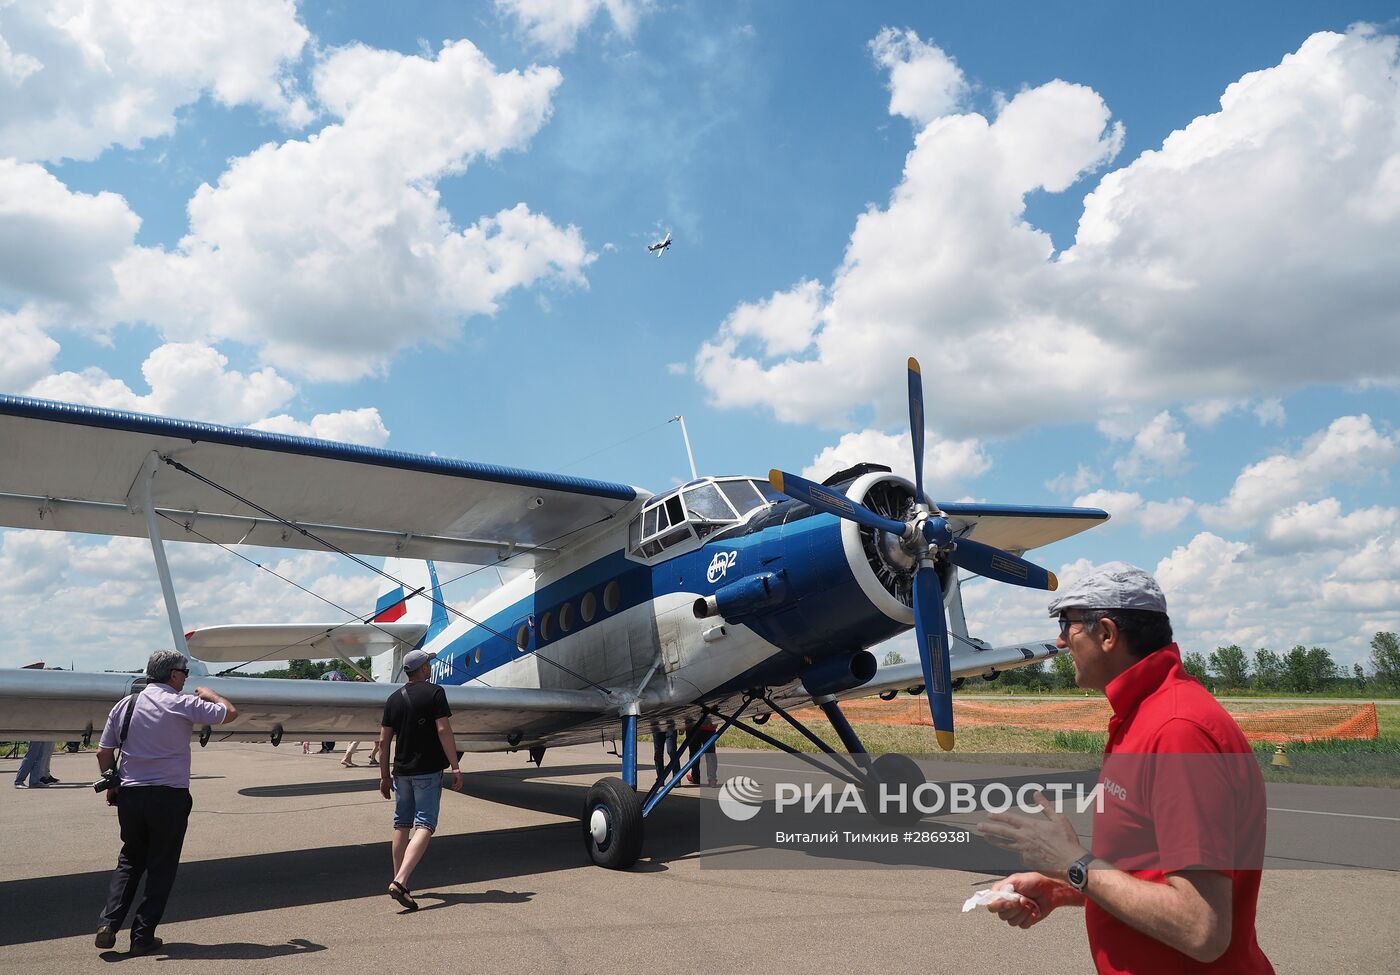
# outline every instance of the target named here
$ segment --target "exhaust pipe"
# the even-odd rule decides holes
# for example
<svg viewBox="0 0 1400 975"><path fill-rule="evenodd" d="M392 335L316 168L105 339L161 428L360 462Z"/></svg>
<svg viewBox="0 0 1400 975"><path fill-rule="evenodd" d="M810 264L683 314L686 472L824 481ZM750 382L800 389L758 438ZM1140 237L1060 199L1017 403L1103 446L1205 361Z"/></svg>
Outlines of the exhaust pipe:
<svg viewBox="0 0 1400 975"><path fill-rule="evenodd" d="M718 590L714 594L697 598L693 605L693 613L698 620L719 617L730 623L736 623L782 604L788 597L788 587L783 573L763 572L744 577Z"/></svg>

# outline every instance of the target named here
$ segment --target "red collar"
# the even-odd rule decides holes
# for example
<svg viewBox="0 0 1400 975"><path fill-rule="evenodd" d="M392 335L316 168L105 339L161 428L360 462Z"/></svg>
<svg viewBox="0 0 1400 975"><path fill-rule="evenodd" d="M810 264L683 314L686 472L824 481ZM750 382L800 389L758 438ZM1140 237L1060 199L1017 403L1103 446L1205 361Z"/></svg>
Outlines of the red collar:
<svg viewBox="0 0 1400 975"><path fill-rule="evenodd" d="M1179 647L1173 643L1158 649L1137 662L1109 682L1105 689L1105 694L1113 710L1115 718L1120 718L1133 711L1142 700L1162 686L1172 676L1173 670L1182 670Z"/></svg>

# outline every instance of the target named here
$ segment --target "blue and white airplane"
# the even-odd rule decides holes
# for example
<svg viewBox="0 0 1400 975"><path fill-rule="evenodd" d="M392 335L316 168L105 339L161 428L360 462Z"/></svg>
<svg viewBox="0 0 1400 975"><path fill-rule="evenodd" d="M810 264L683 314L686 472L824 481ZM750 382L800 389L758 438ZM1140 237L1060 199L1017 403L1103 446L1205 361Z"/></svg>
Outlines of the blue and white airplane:
<svg viewBox="0 0 1400 975"><path fill-rule="evenodd" d="M673 244L671 232L668 230L664 238L647 246L648 251L654 253L659 258Z"/></svg>
<svg viewBox="0 0 1400 975"><path fill-rule="evenodd" d="M460 750L526 750L538 764L549 745L621 739L621 771L590 788L582 816L588 853L598 865L625 868L641 854L644 819L697 761L680 756L644 797L637 790L637 735L710 713L720 731L696 736L702 752L732 727L782 746L756 727L775 714L799 727L789 708L821 706L851 755L865 751L838 704L844 698L926 690L939 744L954 747L951 692L962 680L1036 662L1057 652L1054 642L994 647L967 636L957 569L1020 586L1054 590L1056 578L1019 554L1081 532L1109 517L1101 509L930 502L922 492L923 402L918 363L908 360L915 482L868 463L833 475L820 485L792 475L701 477L659 496L626 485L18 397L0 395L0 526L150 538L176 648L190 655L203 684L238 701L239 718L218 730L244 740L375 738L385 695L382 684L209 677L206 664L370 655L376 682L398 681L403 653L420 646L435 654L434 679L446 688ZM323 625L220 626L185 633L163 548L166 540L335 551L385 577L384 595L365 616ZM0 669L0 738L73 738L99 730L111 705L131 690L133 675ZM442 598L444 563L526 569L470 608L451 607ZM880 667L868 648L914 627L920 662ZM842 765L859 780L911 774L898 755ZM360 557L385 556L382 569Z"/></svg>

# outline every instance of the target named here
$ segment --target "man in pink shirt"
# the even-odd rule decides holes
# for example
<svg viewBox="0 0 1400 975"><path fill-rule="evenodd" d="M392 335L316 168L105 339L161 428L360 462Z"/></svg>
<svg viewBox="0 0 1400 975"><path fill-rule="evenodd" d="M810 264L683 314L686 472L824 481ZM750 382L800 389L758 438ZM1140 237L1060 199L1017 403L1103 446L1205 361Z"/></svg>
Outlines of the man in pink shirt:
<svg viewBox="0 0 1400 975"><path fill-rule="evenodd" d="M176 651L158 651L150 656L146 670L148 685L135 698L125 697L112 708L104 728L97 756L99 767L104 774L116 764L116 751L121 748L120 785L108 791L107 802L118 809L122 846L94 943L98 948L111 949L144 873L146 879L145 896L138 907L131 931L131 955L150 954L163 944L154 934L173 886L192 802L189 790L191 740L196 726L229 723L238 716L233 703L204 687L197 688L193 695L182 694L189 672L188 660Z"/></svg>

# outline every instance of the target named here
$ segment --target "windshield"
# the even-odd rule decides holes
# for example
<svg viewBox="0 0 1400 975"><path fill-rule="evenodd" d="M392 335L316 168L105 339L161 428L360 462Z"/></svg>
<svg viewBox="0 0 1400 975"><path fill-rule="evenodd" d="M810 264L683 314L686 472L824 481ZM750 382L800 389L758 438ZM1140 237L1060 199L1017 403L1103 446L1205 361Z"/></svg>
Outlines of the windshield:
<svg viewBox="0 0 1400 975"><path fill-rule="evenodd" d="M628 551L635 556L649 558L684 542L703 539L721 528L742 522L752 511L783 498L768 482L752 478L728 478L720 480L707 478L648 501L643 511L629 524Z"/></svg>

